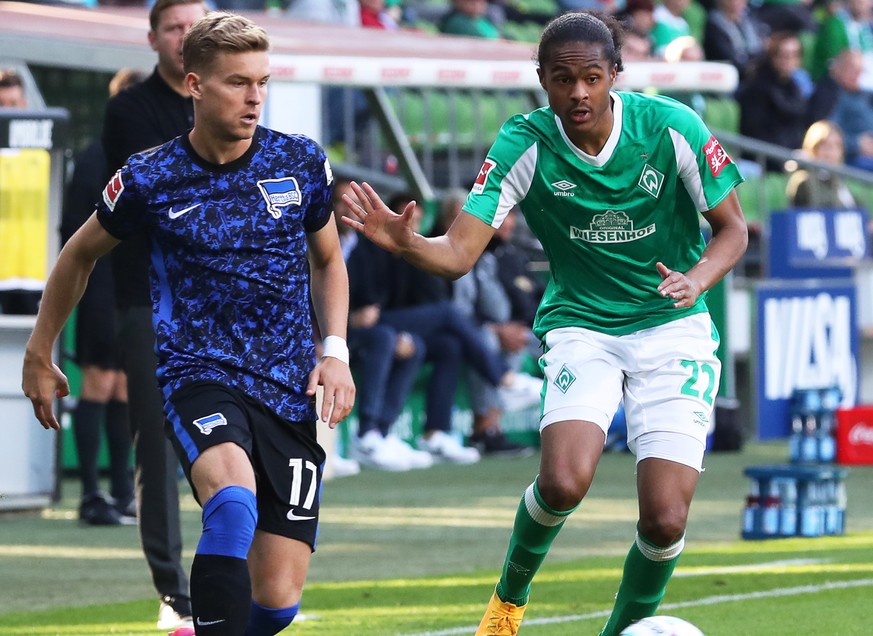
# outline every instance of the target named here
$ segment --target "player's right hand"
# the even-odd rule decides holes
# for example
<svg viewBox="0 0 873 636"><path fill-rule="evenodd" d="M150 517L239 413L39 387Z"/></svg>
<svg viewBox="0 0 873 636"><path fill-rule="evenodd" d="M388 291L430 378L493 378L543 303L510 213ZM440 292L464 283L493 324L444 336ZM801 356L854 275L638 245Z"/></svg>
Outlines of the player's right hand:
<svg viewBox="0 0 873 636"><path fill-rule="evenodd" d="M24 395L30 399L36 418L45 429L60 430L60 425L53 409L54 400L67 396L70 392L68 380L57 365L52 362L51 358L44 358L26 351L24 361L22 375L22 388Z"/></svg>
<svg viewBox="0 0 873 636"><path fill-rule="evenodd" d="M404 251L413 241L414 233L412 226L416 203L412 201L408 203L402 214L397 214L388 207L369 184L352 182L350 186L356 197L355 199L344 193L343 199L355 217L343 216L341 221L350 227L362 233L370 240L384 249L395 253Z"/></svg>

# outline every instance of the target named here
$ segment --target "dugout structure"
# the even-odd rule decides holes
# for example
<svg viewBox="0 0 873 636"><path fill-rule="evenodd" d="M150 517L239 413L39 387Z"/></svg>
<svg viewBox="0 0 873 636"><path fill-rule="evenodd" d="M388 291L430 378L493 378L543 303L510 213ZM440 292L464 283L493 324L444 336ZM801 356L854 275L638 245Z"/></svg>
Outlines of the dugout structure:
<svg viewBox="0 0 873 636"><path fill-rule="evenodd" d="M40 294L58 249L56 233L51 231L59 223L64 159L64 127L68 118L67 112L61 109L16 110L0 108L0 292L8 294ZM35 323L35 316L7 313L0 315L0 408L4 423L4 443L0 448L0 510L39 507L48 503L55 494L55 436L46 433L35 420L30 402L21 392L21 366L24 347Z"/></svg>

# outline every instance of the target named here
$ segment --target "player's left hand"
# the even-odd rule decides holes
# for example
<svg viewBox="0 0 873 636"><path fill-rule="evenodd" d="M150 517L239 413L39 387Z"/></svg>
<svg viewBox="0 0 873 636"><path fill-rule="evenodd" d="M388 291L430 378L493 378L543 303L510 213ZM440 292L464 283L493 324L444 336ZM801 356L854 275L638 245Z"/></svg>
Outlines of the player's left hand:
<svg viewBox="0 0 873 636"><path fill-rule="evenodd" d="M663 296L672 299L674 308L682 308L691 307L697 300L703 290L697 282L683 273L669 269L661 261L656 264L657 269L663 280L658 287L658 292Z"/></svg>
<svg viewBox="0 0 873 636"><path fill-rule="evenodd" d="M323 396L320 408L319 418L333 428L349 415L354 405L356 390L348 364L336 358L330 357L322 357L310 374L306 394L310 396L315 396L318 386L323 386Z"/></svg>

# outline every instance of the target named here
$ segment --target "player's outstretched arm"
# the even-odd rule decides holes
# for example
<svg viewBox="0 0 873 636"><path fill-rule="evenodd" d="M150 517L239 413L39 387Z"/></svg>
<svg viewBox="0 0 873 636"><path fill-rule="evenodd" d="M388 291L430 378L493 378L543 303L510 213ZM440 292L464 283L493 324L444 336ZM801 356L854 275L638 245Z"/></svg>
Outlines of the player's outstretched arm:
<svg viewBox="0 0 873 636"><path fill-rule="evenodd" d="M684 273L671 270L665 263L658 263L657 268L663 279L658 289L661 294L674 300L674 307L690 307L704 291L708 290L723 278L736 264L745 252L748 241L748 228L736 192L732 191L722 202L703 215L712 227L712 237L697 264Z"/></svg>
<svg viewBox="0 0 873 636"><path fill-rule="evenodd" d="M69 386L66 378L52 359L53 346L63 326L84 292L88 278L98 258L112 249L119 241L106 232L93 215L70 239L62 250L46 284L34 329L26 346L22 374L22 391L31 400L35 416L44 428L58 430L60 425L53 411L53 400L69 394Z"/></svg>
<svg viewBox="0 0 873 636"><path fill-rule="evenodd" d="M457 217L445 235L437 237L425 237L412 230L412 216L415 203L411 201L400 215L391 211L371 186L366 183L359 184L352 182L351 187L358 200L344 194L344 199L355 217L343 217L342 222L365 235L369 239L384 249L398 254L415 266L447 278L456 279L470 271L494 234L495 229L470 214L462 213Z"/></svg>

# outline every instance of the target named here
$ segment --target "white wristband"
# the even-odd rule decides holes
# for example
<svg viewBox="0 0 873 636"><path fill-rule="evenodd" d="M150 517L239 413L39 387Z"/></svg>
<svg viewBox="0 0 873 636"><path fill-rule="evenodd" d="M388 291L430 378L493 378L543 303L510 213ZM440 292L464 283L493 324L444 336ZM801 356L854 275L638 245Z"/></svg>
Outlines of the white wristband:
<svg viewBox="0 0 873 636"><path fill-rule="evenodd" d="M323 340L323 350L322 357L333 357L349 365L349 352L346 341L341 337L333 335L328 335Z"/></svg>

